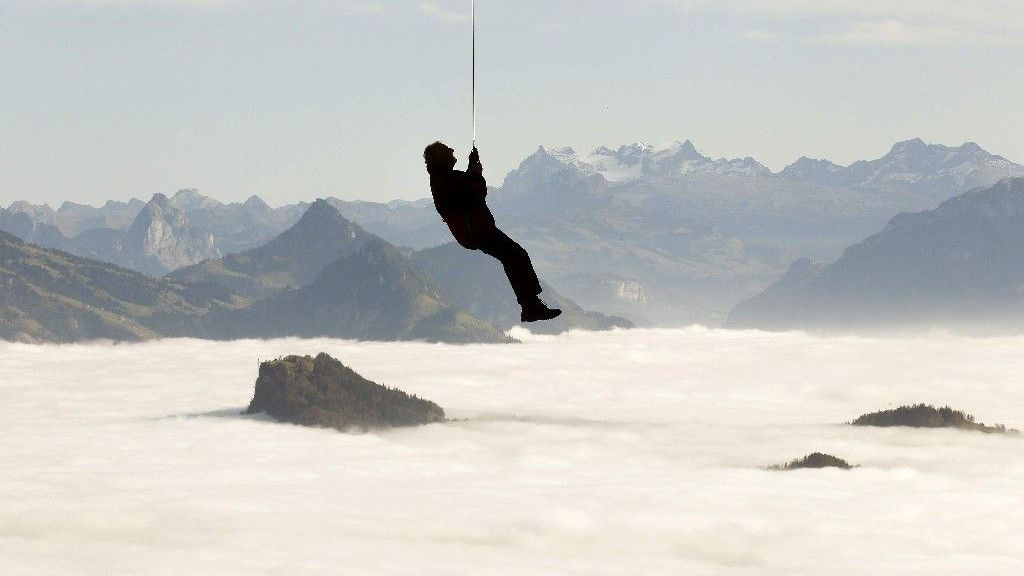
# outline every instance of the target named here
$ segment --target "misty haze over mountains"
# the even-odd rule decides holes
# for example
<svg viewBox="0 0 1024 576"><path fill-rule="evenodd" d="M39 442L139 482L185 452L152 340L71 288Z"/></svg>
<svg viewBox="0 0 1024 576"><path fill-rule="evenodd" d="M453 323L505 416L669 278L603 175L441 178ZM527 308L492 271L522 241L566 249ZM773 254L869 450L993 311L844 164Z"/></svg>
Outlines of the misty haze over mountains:
<svg viewBox="0 0 1024 576"><path fill-rule="evenodd" d="M952 326L980 331L1019 332L1024 325L1024 178L1012 178L950 199L932 211L895 216L882 231L846 249L842 257L827 266L804 259L793 264L787 274L761 294L736 306L726 326L780 329L848 330L852 328L882 328L907 331Z"/></svg>
<svg viewBox="0 0 1024 576"><path fill-rule="evenodd" d="M715 160L701 154L689 141L660 146L636 144L582 154L567 148L540 148L490 192L489 202L501 226L528 249L542 278L558 293L571 295L574 306L624 317L644 325L721 324L735 304L759 294L801 257L827 262L840 256L845 248L879 231L896 213L929 210L952 197L1011 176L1024 176L1024 167L968 143L953 148L912 140L898 143L882 158L841 166L827 161L802 158L775 174L752 158ZM248 276L236 274L246 252L265 245L298 221L311 205L304 203L272 208L256 196L243 203L224 204L188 189L169 197L158 194L149 201L109 202L99 209L67 202L56 210L19 201L0 211L0 228L25 240L158 276L182 268L174 278L218 282L249 298L270 297L270 291L245 286ZM452 240L429 200L382 203L329 199L325 200L360 230L413 250L434 248ZM308 272L297 277L259 278L255 285L298 288L313 280ZM463 305L476 312L489 308L479 300L481 283L467 290L446 289L468 299ZM413 255L413 262L425 262L428 254L442 256L444 252L429 251ZM510 313L504 309L490 318L502 325ZM305 242L312 248L318 235L314 232ZM188 270L205 270L210 274L196 276Z"/></svg>
<svg viewBox="0 0 1024 576"><path fill-rule="evenodd" d="M316 200L293 226L262 246L179 269L159 279L112 264L26 243L0 231L0 338L34 342L71 342L94 339L137 340L181 336L221 339L284 337L327 337L372 340L420 340L457 343L510 343L504 332L518 323L501 300L507 294L494 288L505 276L500 270L456 265L451 274L437 274L445 266L428 254L414 262L409 253L351 223L325 200ZM565 318L544 328L551 333L576 328L597 330L632 326L627 320L584 310L567 298L555 295L566 308ZM148 207L135 222L150 222L153 213ZM460 254L447 262L462 262ZM97 230L115 235L120 231Z"/></svg>
<svg viewBox="0 0 1024 576"><path fill-rule="evenodd" d="M567 149L551 151L541 148L507 177L495 203L498 215L508 219L529 245L549 257L556 248L570 247L546 264L555 275L550 280L594 308L671 323L693 321L716 323L735 302L757 292L799 256L832 260L848 245L878 230L896 213L926 209L980 184L991 184L1003 177L1024 174L1024 168L970 144L951 149L914 140L896 144L886 156L846 167L803 159L775 175L753 160L713 160L702 155L687 141L660 148L636 145L581 155ZM635 295L637 306L616 306L615 297L625 303L623 293ZM594 286L609 286L604 293L594 291Z"/></svg>

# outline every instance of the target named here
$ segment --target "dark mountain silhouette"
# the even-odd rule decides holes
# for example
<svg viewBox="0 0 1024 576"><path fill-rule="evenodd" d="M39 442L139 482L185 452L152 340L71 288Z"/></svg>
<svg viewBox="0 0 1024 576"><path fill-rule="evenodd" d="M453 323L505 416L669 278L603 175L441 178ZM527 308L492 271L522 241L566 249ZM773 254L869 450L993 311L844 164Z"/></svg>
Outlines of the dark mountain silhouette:
<svg viewBox="0 0 1024 576"><path fill-rule="evenodd" d="M357 251L341 257L325 268L311 284L294 290L287 290L244 309L221 315L215 323L224 328L226 337L245 337L324 336L384 341L399 340L422 340L459 343L480 342L509 342L509 338L495 326L451 305L436 287L414 267L410 259L395 247L380 239L371 236Z"/></svg>
<svg viewBox="0 0 1024 576"><path fill-rule="evenodd" d="M466 250L454 243L448 244L413 253L412 261L451 299L452 303L505 329L520 324L520 307L499 262L480 252ZM541 285L544 290L542 296L547 303L562 310L562 314L554 320L530 325L531 332L542 333L559 333L569 329L600 330L632 327L632 322L620 317L610 317L597 312L586 311L570 299L559 293L542 280Z"/></svg>
<svg viewBox="0 0 1024 576"><path fill-rule="evenodd" d="M769 469L781 471L803 469L818 469L832 467L847 470L855 467L843 459L832 455L819 452L815 452L802 458L791 461L785 464L771 466Z"/></svg>
<svg viewBox="0 0 1024 576"><path fill-rule="evenodd" d="M291 356L261 363L253 397L246 414L265 413L279 421L306 426L334 428L343 431L421 425L446 421L444 410L433 402L369 381L327 354L322 353L314 358L309 356Z"/></svg>
<svg viewBox="0 0 1024 576"><path fill-rule="evenodd" d="M834 329L951 327L1014 332L1024 330L1024 178L1014 178L952 198L929 212L897 215L880 233L846 249L842 257L826 267L798 261L781 280L756 297L737 305L729 317L728 326L773 329Z"/></svg>
<svg viewBox="0 0 1024 576"><path fill-rule="evenodd" d="M159 280L106 263L79 257L63 252L28 244L11 235L0 232L0 335L1 339L36 342L69 342L93 339L139 340L164 336L202 336L205 332L205 316L212 310L231 308L241 303L226 290L215 286L190 286L166 280Z"/></svg>
<svg viewBox="0 0 1024 576"><path fill-rule="evenodd" d="M510 342L501 330L467 312L451 306L399 250L379 239L372 239L363 249L331 264L309 286L254 303L217 284L182 283L171 279L157 279L114 265L28 244L9 234L0 231L0 339L35 342L71 342L94 339L139 340L166 337L230 338L234 337L325 336L379 340L413 339L449 342Z"/></svg>
<svg viewBox="0 0 1024 576"><path fill-rule="evenodd" d="M947 406L940 408L922 403L914 405L906 405L891 409L865 414L849 423L855 426L887 427L900 426L919 428L952 428L992 433L1019 435L1020 431L1013 429L1008 430L1004 425L998 424L990 426L977 422L974 416Z"/></svg>
<svg viewBox="0 0 1024 576"><path fill-rule="evenodd" d="M345 219L337 210L324 200L318 199L293 226L263 245L244 252L206 261L174 271L168 276L183 282L209 282L221 284L251 299L265 298L286 289L298 288L310 283L330 264L342 256L353 253L372 237L360 227Z"/></svg>

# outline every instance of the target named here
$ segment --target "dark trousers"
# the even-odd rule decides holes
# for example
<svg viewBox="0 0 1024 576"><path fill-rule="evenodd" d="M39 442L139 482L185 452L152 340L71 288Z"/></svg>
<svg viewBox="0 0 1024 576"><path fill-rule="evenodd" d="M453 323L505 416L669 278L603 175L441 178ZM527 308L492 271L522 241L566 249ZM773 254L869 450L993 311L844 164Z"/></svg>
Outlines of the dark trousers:
<svg viewBox="0 0 1024 576"><path fill-rule="evenodd" d="M539 281L526 250L499 229L495 229L488 239L481 243L479 250L499 260L502 265L518 301L521 305L535 299L542 291Z"/></svg>

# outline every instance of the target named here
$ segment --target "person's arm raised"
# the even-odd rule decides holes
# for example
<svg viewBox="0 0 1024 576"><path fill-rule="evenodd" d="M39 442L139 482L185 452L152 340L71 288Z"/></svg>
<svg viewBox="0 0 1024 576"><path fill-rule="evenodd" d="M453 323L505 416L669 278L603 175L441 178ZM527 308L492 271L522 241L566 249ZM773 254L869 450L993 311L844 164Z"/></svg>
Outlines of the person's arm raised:
<svg viewBox="0 0 1024 576"><path fill-rule="evenodd" d="M474 147L468 158L469 165L468 166L468 173L476 175L482 175L483 168L480 159L479 152L476 147Z"/></svg>
<svg viewBox="0 0 1024 576"><path fill-rule="evenodd" d="M480 161L479 153L476 147L474 147L468 158L469 164L467 172L470 176L473 184L473 191L477 193L481 199L486 197L487 191L486 181L482 174L483 167Z"/></svg>

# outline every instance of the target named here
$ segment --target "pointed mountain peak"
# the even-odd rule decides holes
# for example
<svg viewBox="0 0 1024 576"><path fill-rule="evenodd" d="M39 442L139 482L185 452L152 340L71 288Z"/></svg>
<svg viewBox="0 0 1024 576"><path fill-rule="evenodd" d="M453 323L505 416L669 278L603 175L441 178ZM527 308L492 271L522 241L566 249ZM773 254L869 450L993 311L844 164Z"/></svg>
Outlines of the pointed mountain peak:
<svg viewBox="0 0 1024 576"><path fill-rule="evenodd" d="M145 235L147 230L158 220L179 228L186 228L188 223L184 212L174 207L170 199L162 193L156 193L145 205L133 221L129 230L136 238Z"/></svg>
<svg viewBox="0 0 1024 576"><path fill-rule="evenodd" d="M654 146L645 147L645 152L652 157L666 157L681 161L696 161L703 162L711 159L701 154L689 139L684 141L676 141L666 145Z"/></svg>
<svg viewBox="0 0 1024 576"><path fill-rule="evenodd" d="M336 245L340 246L347 245L355 240L361 241L367 234L362 228L345 218L338 209L333 206L325 199L319 198L310 205L297 223L270 242L267 246L281 245L310 246L318 244L326 246Z"/></svg>
<svg viewBox="0 0 1024 576"><path fill-rule="evenodd" d="M502 185L503 190L514 194L536 189L554 175L566 170L578 170L580 166L580 161L574 150L568 147L558 148L547 148L540 145L535 152L523 160L518 167L507 174Z"/></svg>
<svg viewBox="0 0 1024 576"><path fill-rule="evenodd" d="M918 153L927 149L928 145L920 138L916 138L908 140L902 141L895 143L890 151L890 155L893 154Z"/></svg>
<svg viewBox="0 0 1024 576"><path fill-rule="evenodd" d="M540 145L534 153L524 159L520 166L530 163L549 163L552 161L558 161L565 162L567 158L575 157L575 152L571 147L550 148Z"/></svg>
<svg viewBox="0 0 1024 576"><path fill-rule="evenodd" d="M337 209L324 199L318 199L306 209L299 221L266 244L237 255L225 257L225 266L232 270L242 270L256 278L256 282L244 290L257 295L265 295L269 287L281 284L283 278L289 285L300 286L312 281L331 262L360 248L364 242L374 237L359 226L345 219Z"/></svg>
<svg viewBox="0 0 1024 576"><path fill-rule="evenodd" d="M221 202L203 195L193 188L179 190L173 197L171 201L174 206L186 210L197 210L215 208L223 205Z"/></svg>
<svg viewBox="0 0 1024 576"><path fill-rule="evenodd" d="M537 151L524 159L517 168L506 175L506 182L526 179L532 181L546 178L552 174L565 169L567 165L572 165L575 160L575 152L570 148L554 148L550 149L540 146Z"/></svg>
<svg viewBox="0 0 1024 576"><path fill-rule="evenodd" d="M803 178L820 178L830 176L838 173L845 168L828 160L824 159L815 159L805 156L801 156L798 160L783 169L780 175L784 177Z"/></svg>
<svg viewBox="0 0 1024 576"><path fill-rule="evenodd" d="M147 206L156 206L166 210L170 209L172 207L170 199L166 195L162 193L155 193L147 204Z"/></svg>
<svg viewBox="0 0 1024 576"><path fill-rule="evenodd" d="M253 195L245 201L243 205L249 208L257 209L262 210L269 210L270 206L261 198L257 195Z"/></svg>
<svg viewBox="0 0 1024 576"><path fill-rule="evenodd" d="M347 222L338 209L333 206L326 199L318 198L306 209L302 219L311 218L336 218L341 220Z"/></svg>

